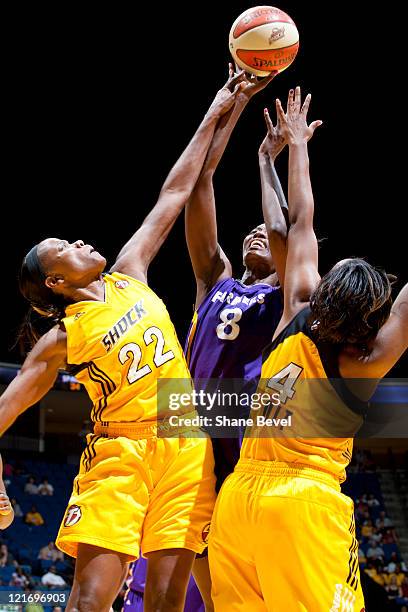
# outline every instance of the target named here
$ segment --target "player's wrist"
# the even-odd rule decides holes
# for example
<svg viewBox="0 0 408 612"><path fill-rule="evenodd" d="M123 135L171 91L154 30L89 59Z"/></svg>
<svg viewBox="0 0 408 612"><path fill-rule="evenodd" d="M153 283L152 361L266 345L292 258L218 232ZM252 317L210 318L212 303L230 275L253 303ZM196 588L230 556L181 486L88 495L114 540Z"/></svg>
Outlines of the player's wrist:
<svg viewBox="0 0 408 612"><path fill-rule="evenodd" d="M308 140L305 136L304 138L298 138L290 139L288 140L288 144L289 148L294 149L300 149L306 147L307 149L307 144Z"/></svg>

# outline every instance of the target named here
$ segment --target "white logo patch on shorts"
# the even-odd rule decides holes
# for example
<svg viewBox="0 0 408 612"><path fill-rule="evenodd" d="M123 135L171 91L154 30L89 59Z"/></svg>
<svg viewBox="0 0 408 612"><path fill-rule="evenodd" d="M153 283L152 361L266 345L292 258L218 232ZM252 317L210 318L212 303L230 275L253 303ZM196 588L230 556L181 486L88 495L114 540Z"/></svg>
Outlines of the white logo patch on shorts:
<svg viewBox="0 0 408 612"><path fill-rule="evenodd" d="M71 505L68 509L64 521L64 525L65 527L69 527L74 525L79 522L82 516L82 512L80 507L77 505Z"/></svg>

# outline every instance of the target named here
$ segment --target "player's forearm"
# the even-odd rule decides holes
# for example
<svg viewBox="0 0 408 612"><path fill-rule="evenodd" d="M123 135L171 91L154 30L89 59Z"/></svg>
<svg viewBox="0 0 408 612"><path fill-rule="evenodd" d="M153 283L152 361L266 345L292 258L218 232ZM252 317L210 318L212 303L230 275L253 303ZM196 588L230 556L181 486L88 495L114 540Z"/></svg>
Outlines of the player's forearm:
<svg viewBox="0 0 408 612"><path fill-rule="evenodd" d="M213 174L215 171L223 155L235 127L241 115L247 104L248 99L240 99L238 98L234 106L229 112L222 116L218 123L210 146L208 152L203 169L202 176L206 173Z"/></svg>
<svg viewBox="0 0 408 612"><path fill-rule="evenodd" d="M217 117L214 113L207 113L194 136L170 172L160 192L157 203L147 216L138 230L122 248L117 258L117 264L124 258L138 258L143 261L143 265L146 269L154 258L167 237L179 215L185 206L199 177L216 125Z"/></svg>
<svg viewBox="0 0 408 612"><path fill-rule="evenodd" d="M185 228L187 245L195 276L206 283L214 267L219 251L217 236L217 227L215 203L213 190L212 177L206 174L205 176L201 177L186 206L185 215Z"/></svg>
<svg viewBox="0 0 408 612"><path fill-rule="evenodd" d="M194 136L169 173L164 183L156 206L160 204L160 197L164 192L177 193L185 196L182 201L184 205L194 187L201 172L208 149L212 140L218 119L218 116L212 112L208 112L199 127Z"/></svg>
<svg viewBox="0 0 408 612"><path fill-rule="evenodd" d="M29 407L11 400L8 400L5 396L7 392L5 392L0 399L0 436L2 436L11 426L17 418L22 412Z"/></svg>
<svg viewBox="0 0 408 612"><path fill-rule="evenodd" d="M0 436L12 425L19 415L38 402L50 390L54 383L58 374L58 369L51 367L48 370L46 362L38 363L34 368L27 367L27 370L22 369L20 375L15 378L9 385L0 398Z"/></svg>
<svg viewBox="0 0 408 612"><path fill-rule="evenodd" d="M235 126L248 100L238 100L229 112L222 116L217 125L201 174L186 206L186 214L185 219L187 244L194 271L196 277L205 280L214 268L219 258L219 250L217 234L216 208L213 187L213 175L225 150Z"/></svg>
<svg viewBox="0 0 408 612"><path fill-rule="evenodd" d="M285 219L285 226L286 224L286 220L288 216L288 206L284 192L279 178L276 169L274 161L270 156L268 156L269 164L270 169L271 173L272 184L278 198L280 207L282 212Z"/></svg>
<svg viewBox="0 0 408 612"><path fill-rule="evenodd" d="M260 177L261 183L263 216L267 231L270 249L275 265L279 280L280 285L283 286L285 269L287 228L285 218L281 207L281 203L276 190L276 178L280 186L276 171L273 174L272 165L269 156L263 153L259 153L259 159Z"/></svg>
<svg viewBox="0 0 408 612"><path fill-rule="evenodd" d="M289 223L290 227L296 225L309 228L313 228L314 201L309 172L309 161L307 145L305 142L300 144L289 144L289 177L288 188L289 210Z"/></svg>
<svg viewBox="0 0 408 612"><path fill-rule="evenodd" d="M285 205L286 202L276 171L271 163L269 156L264 154L259 154L259 164L261 185L262 197L262 205L264 221L268 229L278 234L283 238L286 238L287 230L286 221L283 212L281 203L282 201L278 194L279 187L282 193Z"/></svg>

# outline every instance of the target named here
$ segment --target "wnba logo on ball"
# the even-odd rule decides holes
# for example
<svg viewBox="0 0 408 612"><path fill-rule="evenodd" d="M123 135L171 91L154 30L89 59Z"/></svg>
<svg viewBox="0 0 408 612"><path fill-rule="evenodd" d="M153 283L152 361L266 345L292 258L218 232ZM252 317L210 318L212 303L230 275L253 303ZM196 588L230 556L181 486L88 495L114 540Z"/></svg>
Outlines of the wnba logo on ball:
<svg viewBox="0 0 408 612"><path fill-rule="evenodd" d="M68 508L66 516L64 522L64 526L67 527L73 526L74 524L78 523L82 516L81 508L77 505L73 505Z"/></svg>
<svg viewBox="0 0 408 612"><path fill-rule="evenodd" d="M285 35L285 30L284 25L282 28L276 27L273 28L271 34L269 38L269 44L271 44L276 41L284 37Z"/></svg>

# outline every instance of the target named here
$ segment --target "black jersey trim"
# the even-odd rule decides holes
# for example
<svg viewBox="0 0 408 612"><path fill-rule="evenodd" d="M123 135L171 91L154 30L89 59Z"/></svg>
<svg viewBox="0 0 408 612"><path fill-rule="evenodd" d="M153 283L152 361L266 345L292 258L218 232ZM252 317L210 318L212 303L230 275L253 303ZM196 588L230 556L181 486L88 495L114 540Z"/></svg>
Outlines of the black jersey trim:
<svg viewBox="0 0 408 612"><path fill-rule="evenodd" d="M322 365L328 380L335 391L345 405L354 413L364 418L368 413L369 402L364 401L355 396L349 388L340 373L338 362L341 348L340 346L324 342L319 342L312 330L310 326L311 320L311 310L309 305L297 313L287 325L272 342L264 350L262 356L262 363L266 362L270 355L284 340L301 332L311 339L317 348Z"/></svg>
<svg viewBox="0 0 408 612"><path fill-rule="evenodd" d="M287 338L295 335L300 332L305 332L306 328L306 322L310 315L310 307L307 306L296 314L293 318L272 342L263 350L262 357L263 364L268 359L270 355L277 347L280 344Z"/></svg>

